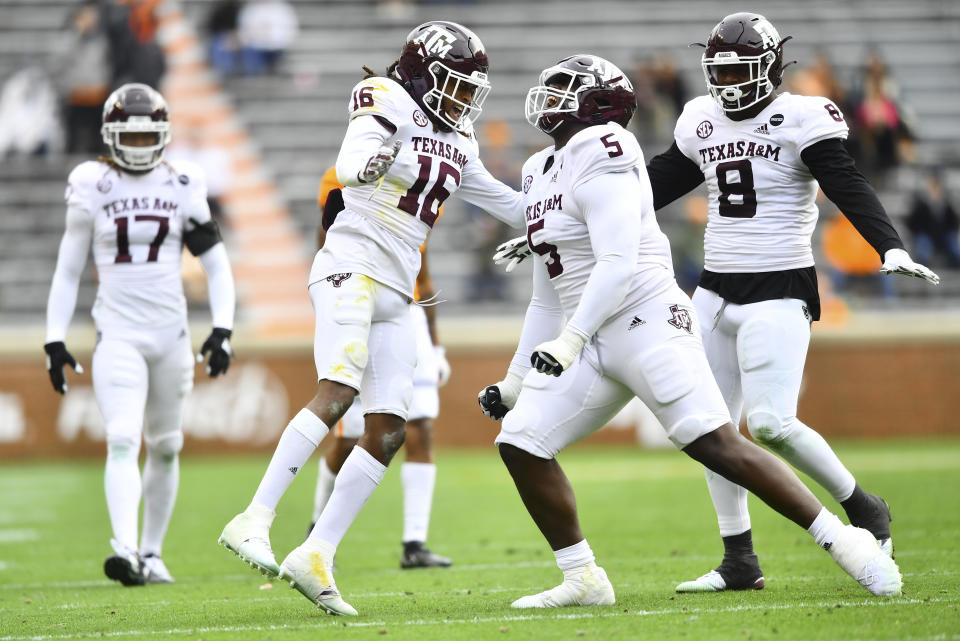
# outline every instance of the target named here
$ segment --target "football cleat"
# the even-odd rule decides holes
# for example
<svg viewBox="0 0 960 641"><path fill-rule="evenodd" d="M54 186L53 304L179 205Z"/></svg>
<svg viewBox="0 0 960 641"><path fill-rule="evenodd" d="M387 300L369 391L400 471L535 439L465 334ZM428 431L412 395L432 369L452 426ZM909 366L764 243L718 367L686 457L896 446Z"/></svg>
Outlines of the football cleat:
<svg viewBox="0 0 960 641"><path fill-rule="evenodd" d="M603 569L592 562L586 565L563 571L564 579L560 585L541 593L522 597L511 604L512 608L547 608L573 606L592 606L611 605L616 602L613 588Z"/></svg>
<svg viewBox="0 0 960 641"><path fill-rule="evenodd" d="M425 546L423 542L417 541L412 541L408 542L404 542L400 565L402 569L441 567L450 567L452 563L451 559L435 554Z"/></svg>
<svg viewBox="0 0 960 641"><path fill-rule="evenodd" d="M676 593L692 593L719 592L729 590L759 590L765 588L765 580L762 575L744 584L739 583L727 582L718 570L711 570L710 572L694 580L681 583L675 587Z"/></svg>
<svg viewBox="0 0 960 641"><path fill-rule="evenodd" d="M147 583L149 573L138 553L128 548L114 539L111 539L111 544L114 549L115 554L108 557L104 563L104 571L107 577L120 583L125 586L141 586Z"/></svg>
<svg viewBox="0 0 960 641"><path fill-rule="evenodd" d="M174 583L175 581L160 557L154 554L142 555L143 564L148 572L147 583Z"/></svg>
<svg viewBox="0 0 960 641"><path fill-rule="evenodd" d="M894 548L890 531L890 525L892 518L889 506L885 500L878 496L866 493L866 498L873 508L868 516L849 519L852 526L868 530L875 538L887 556L894 558Z"/></svg>
<svg viewBox="0 0 960 641"><path fill-rule="evenodd" d="M715 592L730 590L759 590L765 588L765 581L755 553L748 556L732 557L725 557L720 566L695 580L684 582L676 586L675 590L679 593L692 593Z"/></svg>
<svg viewBox="0 0 960 641"><path fill-rule="evenodd" d="M296 548L286 557L280 567L279 578L287 582L312 602L320 609L331 615L354 616L358 614L356 610L342 599L334 581L332 565L335 549L330 544L314 541L308 541Z"/></svg>
<svg viewBox="0 0 960 641"><path fill-rule="evenodd" d="M280 570L271 547L269 539L269 532L275 513L264 506L251 505L243 512L234 517L225 527L218 540L222 545L233 552L242 560L265 575L277 576Z"/></svg>
<svg viewBox="0 0 960 641"><path fill-rule="evenodd" d="M850 525L843 527L828 549L831 556L844 570L872 594L880 596L893 596L901 594L902 584L902 576L894 560L887 555L869 531Z"/></svg>

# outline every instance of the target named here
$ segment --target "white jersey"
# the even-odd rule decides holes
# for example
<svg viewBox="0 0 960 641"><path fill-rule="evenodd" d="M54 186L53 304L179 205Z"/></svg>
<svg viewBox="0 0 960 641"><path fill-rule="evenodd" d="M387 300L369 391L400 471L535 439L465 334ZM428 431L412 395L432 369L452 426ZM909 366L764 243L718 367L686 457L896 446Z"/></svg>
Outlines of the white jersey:
<svg viewBox="0 0 960 641"><path fill-rule="evenodd" d="M822 140L847 137L848 128L839 109L827 98L800 96L783 92L755 117L739 122L730 120L710 96L701 96L688 102L676 124L675 139L680 151L702 169L709 192L708 222L704 242L706 271L722 273L748 273L778 271L809 267L815 263L810 242L819 213L815 203L818 185L799 155L805 148Z"/></svg>
<svg viewBox="0 0 960 641"><path fill-rule="evenodd" d="M641 149L634 135L615 123L587 127L577 133L558 152L551 146L531 156L522 169L528 244L543 262L567 319L572 318L597 260L580 204L575 199L574 191L589 180L608 173L633 172L641 182L647 207L635 202L635 211L623 212L630 224L639 224L641 238L635 271L628 293L614 315L661 292L674 283L669 243L655 219L649 182Z"/></svg>
<svg viewBox="0 0 960 641"><path fill-rule="evenodd" d="M103 162L89 161L78 165L69 176L65 196L69 212L89 217L93 231L93 254L99 281L93 316L98 326L162 327L183 321L187 312L181 276L181 258L185 232L211 220L203 174L197 166L189 162L163 163L147 173L138 175L118 170Z"/></svg>
<svg viewBox="0 0 960 641"><path fill-rule="evenodd" d="M465 135L452 131L434 131L434 125L404 88L390 78L372 77L359 82L352 91L349 104L350 120L370 115L382 123L386 146L401 142L399 154L381 182L344 187L343 194L345 207L329 230L324 247L318 254L311 272L310 284L336 273L364 273L412 298L415 279L420 267L420 249L438 217L438 209L445 199L462 188L462 196L504 219L510 215L518 226L520 195L492 177L478 159L478 145L474 135ZM341 148L341 157L350 150Z"/></svg>

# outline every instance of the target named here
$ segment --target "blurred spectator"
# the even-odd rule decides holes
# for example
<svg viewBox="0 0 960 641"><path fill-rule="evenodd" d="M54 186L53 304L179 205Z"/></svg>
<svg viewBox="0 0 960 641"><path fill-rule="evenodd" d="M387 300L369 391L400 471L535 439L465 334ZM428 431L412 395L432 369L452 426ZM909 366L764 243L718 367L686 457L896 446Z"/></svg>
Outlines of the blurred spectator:
<svg viewBox="0 0 960 641"><path fill-rule="evenodd" d="M109 94L110 86L109 44L100 23L100 13L96 2L85 2L70 17L66 32L60 40L52 64L54 79L63 101L64 120L66 131L66 152L71 153L96 154L103 149L100 132L103 104Z"/></svg>
<svg viewBox="0 0 960 641"><path fill-rule="evenodd" d="M249 0L241 8L238 19L238 33L242 51L243 70L246 74L255 75L274 72L289 46L294 42L299 28L296 14L292 6L285 0Z"/></svg>
<svg viewBox="0 0 960 641"><path fill-rule="evenodd" d="M876 182L882 185L889 170L900 164L901 156L907 154L905 147L909 147L912 135L905 121L902 111L895 101L896 92L887 72L885 64L876 52L870 52L863 73L863 92L854 112L855 132L859 147L858 166Z"/></svg>
<svg viewBox="0 0 960 641"><path fill-rule="evenodd" d="M109 0L103 5L102 14L103 22L109 43L112 68L111 86L115 87L130 82L141 82L158 90L166 70L166 63L164 54L156 39L158 21L155 10L164 0Z"/></svg>
<svg viewBox="0 0 960 641"><path fill-rule="evenodd" d="M28 66L16 72L8 78L0 92L0 159L14 154L39 155L62 150L63 137L58 116L59 100L52 81L43 69L37 66Z"/></svg>
<svg viewBox="0 0 960 641"><path fill-rule="evenodd" d="M866 295L880 295L886 298L892 298L895 294L893 277L879 273L881 262L876 252L842 213L837 209L824 227L822 238L823 251L834 292L838 294L858 293Z"/></svg>
<svg viewBox="0 0 960 641"><path fill-rule="evenodd" d="M674 125L687 100L687 90L683 78L678 72L672 57L666 54L660 54L651 59L640 59L635 65L631 80L637 96L637 110L631 122L632 128L644 146L665 144L672 140Z"/></svg>
<svg viewBox="0 0 960 641"><path fill-rule="evenodd" d="M936 254L941 253L945 258L946 266L953 269L960 268L960 244L958 244L958 230L960 230L960 221L937 172L933 171L927 177L923 190L915 194L913 200L906 224L912 234L914 243L913 253L916 260L922 263L931 264Z"/></svg>
<svg viewBox="0 0 960 641"><path fill-rule="evenodd" d="M240 49L238 34L239 15L242 3L238 0L216 0L206 20L206 27L209 37L209 53L211 66L218 72L224 75L232 75L238 67L238 54Z"/></svg>
<svg viewBox="0 0 960 641"><path fill-rule="evenodd" d="M164 152L164 158L171 161L186 160L199 166L203 171L207 184L207 200L212 216L222 228L225 224L222 197L231 181L229 154L221 147L212 142L202 124L187 122L176 122L171 142Z"/></svg>

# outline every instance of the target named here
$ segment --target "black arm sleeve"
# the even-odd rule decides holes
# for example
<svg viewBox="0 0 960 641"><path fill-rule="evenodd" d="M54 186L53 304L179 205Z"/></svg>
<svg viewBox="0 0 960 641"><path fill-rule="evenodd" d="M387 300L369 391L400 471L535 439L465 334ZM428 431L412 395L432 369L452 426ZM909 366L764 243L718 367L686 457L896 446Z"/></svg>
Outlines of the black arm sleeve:
<svg viewBox="0 0 960 641"><path fill-rule="evenodd" d="M827 197L838 207L860 234L877 252L882 260L886 251L893 248L905 248L903 243L880 202L875 191L855 165L854 161L839 138L832 138L812 144L801 152L801 159L805 163Z"/></svg>
<svg viewBox="0 0 960 641"><path fill-rule="evenodd" d="M190 219L194 224L194 228L184 233L184 243L192 255L199 256L221 241L222 239L217 223L213 220L201 224L194 220Z"/></svg>
<svg viewBox="0 0 960 641"><path fill-rule="evenodd" d="M694 189L704 181L704 176L699 166L682 153L675 141L668 150L654 157L647 165L647 169L653 193L655 210L658 210Z"/></svg>

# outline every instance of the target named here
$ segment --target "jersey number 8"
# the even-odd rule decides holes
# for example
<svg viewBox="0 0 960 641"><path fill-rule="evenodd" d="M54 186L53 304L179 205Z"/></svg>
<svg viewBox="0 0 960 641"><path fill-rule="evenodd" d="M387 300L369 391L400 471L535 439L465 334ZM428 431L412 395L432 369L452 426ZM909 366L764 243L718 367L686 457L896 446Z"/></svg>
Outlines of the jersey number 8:
<svg viewBox="0 0 960 641"><path fill-rule="evenodd" d="M742 160L719 163L716 168L717 183L720 194L719 199L719 215L724 217L739 218L753 218L756 214L757 204L752 167L750 161ZM730 182L731 172L736 172L737 180ZM741 202L731 202L731 196L738 197L734 199Z"/></svg>

